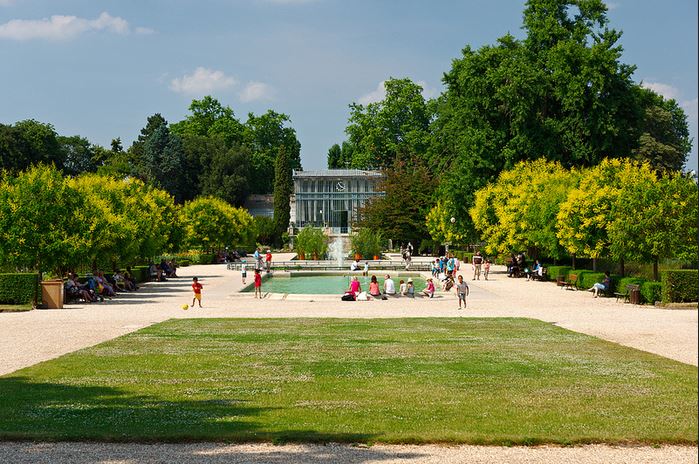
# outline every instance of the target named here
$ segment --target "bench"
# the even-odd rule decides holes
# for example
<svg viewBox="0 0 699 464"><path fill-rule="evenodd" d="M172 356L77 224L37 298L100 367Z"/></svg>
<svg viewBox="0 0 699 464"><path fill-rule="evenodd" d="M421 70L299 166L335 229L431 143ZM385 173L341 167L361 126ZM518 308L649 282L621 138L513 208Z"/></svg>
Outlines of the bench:
<svg viewBox="0 0 699 464"><path fill-rule="evenodd" d="M577 274L570 274L567 279L564 283L564 288L568 290L577 290L577 282L578 278Z"/></svg>
<svg viewBox="0 0 699 464"><path fill-rule="evenodd" d="M632 291L637 291L640 289L640 285L634 284L627 284L624 292L614 292L614 296L616 297L616 302L618 302L620 298L621 299L622 299L624 303L630 302L630 296Z"/></svg>
<svg viewBox="0 0 699 464"><path fill-rule="evenodd" d="M532 272L529 279L534 280L546 281L548 280L547 275L547 269L546 267L542 267L542 272L541 276L536 272Z"/></svg>

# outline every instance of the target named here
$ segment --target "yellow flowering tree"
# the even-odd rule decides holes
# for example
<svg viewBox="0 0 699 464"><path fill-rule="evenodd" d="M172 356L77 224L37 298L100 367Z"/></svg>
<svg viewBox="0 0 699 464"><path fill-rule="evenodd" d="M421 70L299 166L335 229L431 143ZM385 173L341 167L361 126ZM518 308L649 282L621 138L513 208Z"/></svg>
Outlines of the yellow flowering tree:
<svg viewBox="0 0 699 464"><path fill-rule="evenodd" d="M220 199L212 197L201 197L184 204L181 211L181 220L184 226L184 242L187 246L208 251L220 249L227 245L234 245L244 240L247 234L253 232L253 218L246 210L234 207Z"/></svg>

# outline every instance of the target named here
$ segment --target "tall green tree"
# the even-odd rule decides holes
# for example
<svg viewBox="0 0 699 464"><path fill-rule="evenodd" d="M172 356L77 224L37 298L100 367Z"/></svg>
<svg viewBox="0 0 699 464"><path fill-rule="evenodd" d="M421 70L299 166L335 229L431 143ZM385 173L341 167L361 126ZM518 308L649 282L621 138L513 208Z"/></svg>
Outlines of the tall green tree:
<svg viewBox="0 0 699 464"><path fill-rule="evenodd" d="M245 124L245 144L252 152L251 167L252 171L251 188L251 193L272 193L274 184L275 160L282 146L288 158L292 169L301 169L300 150L301 146L296 136L295 130L289 125L292 120L285 114L270 110L259 116L250 113Z"/></svg>
<svg viewBox="0 0 699 464"><path fill-rule="evenodd" d="M274 188L273 202L274 214L275 241L277 245L281 245L281 240L282 234L288 229L290 218L290 197L293 192L292 167L291 160L284 147L281 146L275 161Z"/></svg>
<svg viewBox="0 0 699 464"><path fill-rule="evenodd" d="M430 123L432 116L431 106L427 104L422 94L424 88L408 79L397 79L391 78L383 83L387 94L383 100L365 105L353 103L350 107L350 117L346 132L353 151L349 160L351 167L363 169L374 168L387 168L393 166L393 162L400 154L409 153L415 155L425 155L430 141Z"/></svg>
<svg viewBox="0 0 699 464"><path fill-rule="evenodd" d="M243 142L243 126L235 116L233 110L228 106L224 106L216 99L210 96L206 96L201 100L193 100L189 107L191 114L182 121L171 125L172 132L182 137L194 135L222 139L228 148L239 145Z"/></svg>
<svg viewBox="0 0 699 464"><path fill-rule="evenodd" d="M339 144L335 144L328 150L327 159L327 165L329 169L338 169L342 167L341 162L342 150Z"/></svg>
<svg viewBox="0 0 699 464"><path fill-rule="evenodd" d="M32 119L20 121L10 126L0 124L0 168L18 172L36 164L52 164L62 170L65 158L65 154L58 140L58 135L52 125L43 123Z"/></svg>
<svg viewBox="0 0 699 464"><path fill-rule="evenodd" d="M57 140L64 154L63 171L68 175L73 176L88 172L94 172L97 170L96 147L90 143L88 139L76 135L68 137L64 136L59 136Z"/></svg>

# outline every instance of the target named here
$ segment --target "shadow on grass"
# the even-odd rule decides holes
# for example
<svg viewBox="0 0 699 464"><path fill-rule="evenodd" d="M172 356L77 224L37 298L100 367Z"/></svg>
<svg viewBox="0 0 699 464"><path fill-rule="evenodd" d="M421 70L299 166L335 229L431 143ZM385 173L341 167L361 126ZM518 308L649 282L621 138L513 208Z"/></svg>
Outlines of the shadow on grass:
<svg viewBox="0 0 699 464"><path fill-rule="evenodd" d="M274 408L249 407L246 401L229 398L210 400L186 400L170 401L154 396L132 394L126 389L102 386L85 386L56 383L39 383L25 377L11 376L0 379L0 440L139 442L166 442L171 443L212 441L243 442L300 443L365 443L373 441L373 435L352 433L328 433L311 430L266 430L255 418ZM180 396L187 396L187 390L184 386Z"/></svg>

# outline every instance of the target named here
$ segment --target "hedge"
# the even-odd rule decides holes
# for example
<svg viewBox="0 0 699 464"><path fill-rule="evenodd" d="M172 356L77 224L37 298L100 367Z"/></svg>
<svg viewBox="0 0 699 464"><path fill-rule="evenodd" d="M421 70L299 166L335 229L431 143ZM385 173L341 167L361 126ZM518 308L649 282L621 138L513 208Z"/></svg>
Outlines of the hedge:
<svg viewBox="0 0 699 464"><path fill-rule="evenodd" d="M646 281L641 284L640 289L641 297L644 302L654 305L656 301L661 301L662 293L662 283L655 281Z"/></svg>
<svg viewBox="0 0 699 464"><path fill-rule="evenodd" d="M149 280L149 266L136 266L132 268L132 273L133 277L138 283L145 282Z"/></svg>
<svg viewBox="0 0 699 464"><path fill-rule="evenodd" d="M474 254L475 253L458 250L450 250L450 253L460 261L464 263L470 263Z"/></svg>
<svg viewBox="0 0 699 464"><path fill-rule="evenodd" d="M699 273L697 269L681 270L666 270L661 273L662 291L661 301L664 303L685 302L697 302L699 290L699 285L698 281Z"/></svg>
<svg viewBox="0 0 699 464"><path fill-rule="evenodd" d="M186 267L192 264L190 259L181 259L176 262L177 265L181 267Z"/></svg>
<svg viewBox="0 0 699 464"><path fill-rule="evenodd" d="M0 303L5 304L26 304L34 301L35 294L40 299L41 293L38 288L38 273L4 273L0 275Z"/></svg>
<svg viewBox="0 0 699 464"><path fill-rule="evenodd" d="M548 266L547 271L548 279L556 281L559 276L565 279L569 273L573 270L571 266Z"/></svg>
<svg viewBox="0 0 699 464"><path fill-rule="evenodd" d="M642 285L646 280L646 279L635 277L626 277L619 279L614 290L616 292L621 293L625 293L627 290L627 285Z"/></svg>

